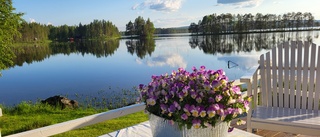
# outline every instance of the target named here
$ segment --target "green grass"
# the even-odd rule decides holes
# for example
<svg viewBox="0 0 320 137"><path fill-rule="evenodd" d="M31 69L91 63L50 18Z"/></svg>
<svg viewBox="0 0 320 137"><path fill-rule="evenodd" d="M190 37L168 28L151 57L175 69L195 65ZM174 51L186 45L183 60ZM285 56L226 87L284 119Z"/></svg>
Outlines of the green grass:
<svg viewBox="0 0 320 137"><path fill-rule="evenodd" d="M0 119L0 129L3 136L17 133L38 128L66 121L75 119L94 114L104 112L109 110L106 109L96 109L90 108L82 109L84 108L74 109L65 109L63 110L46 105L38 103L34 104L26 102L23 102L13 107L5 107L0 105L3 111L3 115ZM108 133L127 127L140 123L144 121L148 120L148 116L142 111L133 114L110 120L97 124L60 134L54 136L61 137L71 137L75 136L80 137L94 137Z"/></svg>

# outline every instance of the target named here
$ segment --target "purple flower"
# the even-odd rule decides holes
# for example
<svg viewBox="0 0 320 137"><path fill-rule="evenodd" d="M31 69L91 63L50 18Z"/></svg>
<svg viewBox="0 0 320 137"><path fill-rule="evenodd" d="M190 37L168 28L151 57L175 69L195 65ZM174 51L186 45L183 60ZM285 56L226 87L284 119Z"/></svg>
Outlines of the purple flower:
<svg viewBox="0 0 320 137"><path fill-rule="evenodd" d="M188 119L188 115L185 113L181 115L181 119L186 120Z"/></svg>
<svg viewBox="0 0 320 137"><path fill-rule="evenodd" d="M210 85L209 81L204 82L204 86L203 84L205 90L208 91L211 89L211 85Z"/></svg>
<svg viewBox="0 0 320 137"><path fill-rule="evenodd" d="M215 111L214 107L209 107L207 110L208 117L211 118L215 116L216 115L216 111Z"/></svg>
<svg viewBox="0 0 320 137"><path fill-rule="evenodd" d="M194 107L196 106L192 105L191 104L190 111L192 115L192 116L197 117L199 117L199 107Z"/></svg>
<svg viewBox="0 0 320 137"><path fill-rule="evenodd" d="M208 102L211 103L215 103L215 100L211 97L209 97Z"/></svg>
<svg viewBox="0 0 320 137"><path fill-rule="evenodd" d="M192 120L193 127L196 129L200 128L201 124L201 120L197 119L193 119L195 120Z"/></svg>
<svg viewBox="0 0 320 137"><path fill-rule="evenodd" d="M168 108L167 105L163 104L160 104L160 107L162 111L162 114L166 113Z"/></svg>
<svg viewBox="0 0 320 137"><path fill-rule="evenodd" d="M197 102L200 103L202 102L202 97L201 96L197 96L196 99Z"/></svg>
<svg viewBox="0 0 320 137"><path fill-rule="evenodd" d="M156 104L156 100L154 98L150 98L146 100L148 106L149 105L154 106Z"/></svg>
<svg viewBox="0 0 320 137"><path fill-rule="evenodd" d="M225 111L225 113L226 115L231 114L233 114L235 110L234 108L227 108Z"/></svg>
<svg viewBox="0 0 320 137"><path fill-rule="evenodd" d="M161 94L165 96L168 94L167 91L163 90L161 90Z"/></svg>
<svg viewBox="0 0 320 137"><path fill-rule="evenodd" d="M217 109L217 114L220 115L221 122L222 121L225 119L226 115L225 111L223 109L219 109L218 111Z"/></svg>
<svg viewBox="0 0 320 137"><path fill-rule="evenodd" d="M200 115L200 117L203 117L201 118L205 117L207 112L206 111L204 108L205 107L200 107L199 111Z"/></svg>
<svg viewBox="0 0 320 137"><path fill-rule="evenodd" d="M197 93L195 91L191 91L190 94L193 99L195 99L197 97Z"/></svg>
<svg viewBox="0 0 320 137"><path fill-rule="evenodd" d="M219 86L219 81L215 80L214 79L211 83L213 88L215 88Z"/></svg>
<svg viewBox="0 0 320 137"><path fill-rule="evenodd" d="M181 108L181 106L179 104L179 102L178 104L175 100L173 103L176 109L177 108L179 111Z"/></svg>
<svg viewBox="0 0 320 137"><path fill-rule="evenodd" d="M143 84L139 84L139 88L141 91L144 87L144 85Z"/></svg>
<svg viewBox="0 0 320 137"><path fill-rule="evenodd" d="M223 97L221 96L223 95L218 94L215 98L216 103L217 102L220 102Z"/></svg>
<svg viewBox="0 0 320 137"><path fill-rule="evenodd" d="M241 95L241 92L239 87L237 86L233 86L232 89L233 92L239 95Z"/></svg>
<svg viewBox="0 0 320 137"><path fill-rule="evenodd" d="M196 67L192 67L193 72L188 72L184 69L180 68L170 74L166 74L158 76L152 76L151 82L146 85L140 84L138 88L140 92L140 100L145 102L147 105L147 110L151 113L158 114L158 113L168 119L168 122L172 124L176 121L181 125L191 125L192 123L193 128L207 127L214 126L211 124L220 121L229 121L233 119L238 115L243 113L249 110L249 102L251 98L242 98L240 88L232 84L235 81L228 82L228 78L223 70L206 70L205 66L201 66L198 70ZM237 121L241 124L244 121Z"/></svg>
<svg viewBox="0 0 320 137"><path fill-rule="evenodd" d="M174 104L171 104L169 108L168 107L168 112L172 113L176 111L176 106L175 108Z"/></svg>
<svg viewBox="0 0 320 137"><path fill-rule="evenodd" d="M205 66L201 66L200 69L200 71L204 71L206 67Z"/></svg>
<svg viewBox="0 0 320 137"><path fill-rule="evenodd" d="M212 104L211 107L215 110L219 110L220 109L220 105L218 104Z"/></svg>
<svg viewBox="0 0 320 137"><path fill-rule="evenodd" d="M197 72L196 66L195 68L193 65L192 70L195 72Z"/></svg>
<svg viewBox="0 0 320 137"><path fill-rule="evenodd" d="M188 104L186 104L183 109L185 113L186 112L189 112L190 108L190 105Z"/></svg>

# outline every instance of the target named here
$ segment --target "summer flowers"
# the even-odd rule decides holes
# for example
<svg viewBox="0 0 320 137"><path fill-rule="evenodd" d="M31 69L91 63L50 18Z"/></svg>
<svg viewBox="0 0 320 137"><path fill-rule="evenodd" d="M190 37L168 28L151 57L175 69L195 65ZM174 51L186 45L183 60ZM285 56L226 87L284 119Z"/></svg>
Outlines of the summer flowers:
<svg viewBox="0 0 320 137"><path fill-rule="evenodd" d="M177 71L173 71L170 75L166 74L158 76L152 76L151 82L147 85L140 84L139 89L142 101L146 103L146 110L153 114L164 118L170 121L178 124L180 128L186 125L188 129L192 127L196 128L204 128L214 126L220 122L229 122L233 119L237 118L237 116L248 111L250 97L242 98L240 88L232 83L233 81L229 82L228 79L223 70L207 70L204 65L198 69L193 67L191 72L189 72L180 67ZM240 120L236 123L244 124L244 121Z"/></svg>

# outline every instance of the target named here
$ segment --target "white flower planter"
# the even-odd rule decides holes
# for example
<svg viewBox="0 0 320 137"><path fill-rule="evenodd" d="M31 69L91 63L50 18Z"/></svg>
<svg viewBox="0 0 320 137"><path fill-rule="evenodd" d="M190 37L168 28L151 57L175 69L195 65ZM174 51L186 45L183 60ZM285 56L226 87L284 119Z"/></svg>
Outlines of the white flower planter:
<svg viewBox="0 0 320 137"><path fill-rule="evenodd" d="M150 114L149 117L150 124L152 132L153 137L226 137L228 133L228 130L229 124L225 122L221 122L214 127L196 129L192 127L191 129L187 129L187 127L185 127L181 130L179 129L178 124L171 125L168 120L165 120L165 119L152 114Z"/></svg>

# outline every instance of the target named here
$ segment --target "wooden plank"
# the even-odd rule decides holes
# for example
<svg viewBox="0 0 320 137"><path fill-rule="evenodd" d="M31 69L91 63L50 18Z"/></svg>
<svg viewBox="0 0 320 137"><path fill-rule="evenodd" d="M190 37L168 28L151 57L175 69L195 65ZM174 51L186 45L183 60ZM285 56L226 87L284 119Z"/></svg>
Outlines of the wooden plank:
<svg viewBox="0 0 320 137"><path fill-rule="evenodd" d="M279 94L278 92L279 96L279 107L283 107L283 83L282 85L283 81L283 68L282 70L283 66L282 68L283 64L283 55L282 50L283 46L282 44L278 46L278 67L279 65L278 74L278 83L279 91L278 89ZM276 86L278 85L273 85Z"/></svg>
<svg viewBox="0 0 320 137"><path fill-rule="evenodd" d="M295 86L296 82L294 81L296 81L295 76L295 66L296 58L295 54L296 48L296 44L297 43L293 42L291 44L291 54L290 69L290 92L289 97L290 95L289 101L290 99L290 106L288 107L292 108L295 108L295 101L294 103L295 97Z"/></svg>
<svg viewBox="0 0 320 137"><path fill-rule="evenodd" d="M300 105L301 99L301 82L302 78L301 74L302 66L302 42L300 41L298 42L297 57L297 75L296 73L297 77L296 92L296 108L301 108L301 103Z"/></svg>
<svg viewBox="0 0 320 137"><path fill-rule="evenodd" d="M284 107L288 108L289 106L289 44L290 43L286 42L284 44L284 50L285 48L284 55L284 60L285 58L284 63L285 68L284 71L284 82L283 80L284 86Z"/></svg>
<svg viewBox="0 0 320 137"><path fill-rule="evenodd" d="M320 96L319 98L320 88L320 71L317 71L316 74L316 85L314 101L314 110L319 110L319 100ZM318 49L317 56L317 68L320 68L320 48L318 47L316 48Z"/></svg>
<svg viewBox="0 0 320 137"><path fill-rule="evenodd" d="M302 109L306 109L307 98L307 94L308 80L308 69L304 67L308 67L309 61L309 45L306 43L304 43L304 52L303 73L302 94L302 98L301 103L302 105Z"/></svg>
<svg viewBox="0 0 320 137"><path fill-rule="evenodd" d="M314 88L314 84L315 68L315 62L316 54L315 56L316 52L316 46L317 45L313 44L311 46L311 54L310 58L311 56L310 69L311 67L310 71L309 80L309 84L308 88L309 87L308 93L307 97L308 95L308 104L307 102L308 106L307 109L313 109L313 101L314 97L313 99Z"/></svg>
<svg viewBox="0 0 320 137"><path fill-rule="evenodd" d="M260 85L261 83L261 87L262 91L261 89L262 94L261 98L262 104L263 106L267 106L267 99L266 95L267 97L266 92L267 92L266 89L267 91L266 86L266 81L265 83L266 79L265 64L264 55L261 55L260 58L260 70L261 80Z"/></svg>
<svg viewBox="0 0 320 137"><path fill-rule="evenodd" d="M274 86L272 86L273 90L272 88L273 102L273 106L278 107L279 105L278 93L277 86L277 69L276 67L272 67L272 83L273 81L272 85ZM276 52L276 48L273 48L272 51L272 66L276 66L277 61L276 58L277 53Z"/></svg>
<svg viewBox="0 0 320 137"><path fill-rule="evenodd" d="M259 87L258 82L258 72L256 72L253 76L253 91L254 105L257 105L259 103L258 100L258 85Z"/></svg>
<svg viewBox="0 0 320 137"><path fill-rule="evenodd" d="M266 90L267 100L267 106L272 106L272 99L271 84L271 76L270 61L270 52L267 52L266 55L266 63L265 61L266 65L265 73L266 75L266 88L265 92Z"/></svg>

